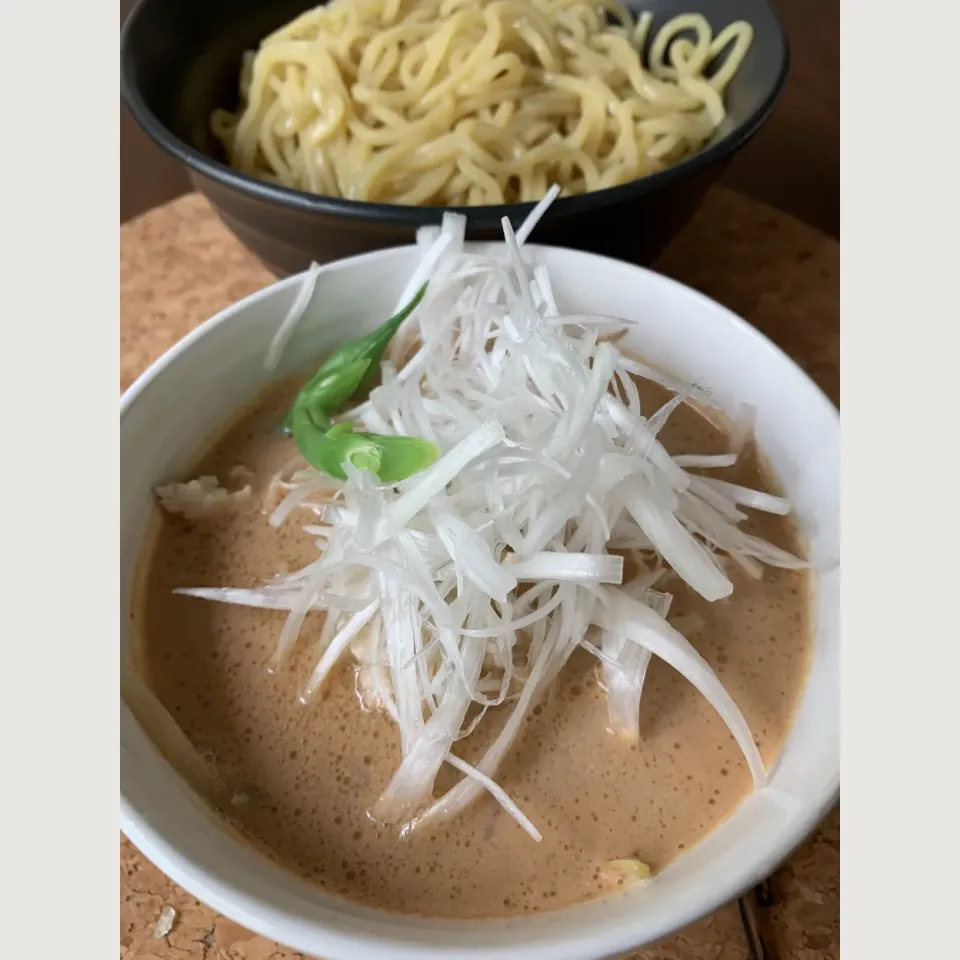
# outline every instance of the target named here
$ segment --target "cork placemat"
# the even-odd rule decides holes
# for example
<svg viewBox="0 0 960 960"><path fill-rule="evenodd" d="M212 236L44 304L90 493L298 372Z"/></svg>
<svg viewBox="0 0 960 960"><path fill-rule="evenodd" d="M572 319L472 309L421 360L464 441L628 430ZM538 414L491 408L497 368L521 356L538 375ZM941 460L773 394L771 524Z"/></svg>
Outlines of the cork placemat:
<svg viewBox="0 0 960 960"><path fill-rule="evenodd" d="M656 264L658 270L704 292L747 319L794 358L836 403L839 398L839 246L836 241L784 214L719 187L710 193L697 215ZM126 389L145 367L202 320L274 280L264 267L231 235L200 196L190 194L121 226L121 390ZM751 911L765 949L765 958L752 956L738 904L731 904L663 942L635 953L630 960L833 960L840 957L839 917L840 807L835 808L814 836L770 880L768 896ZM201 904L169 880L121 836L120 843L120 960L292 960L303 956L256 935ZM156 924L166 906L174 911L173 926L166 935Z"/></svg>

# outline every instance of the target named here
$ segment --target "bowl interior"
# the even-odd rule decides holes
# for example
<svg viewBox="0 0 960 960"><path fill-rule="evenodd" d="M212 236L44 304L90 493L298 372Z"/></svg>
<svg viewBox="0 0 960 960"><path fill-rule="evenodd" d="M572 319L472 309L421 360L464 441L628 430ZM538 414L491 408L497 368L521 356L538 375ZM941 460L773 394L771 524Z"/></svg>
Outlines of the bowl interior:
<svg viewBox="0 0 960 960"><path fill-rule="evenodd" d="M275 0L267 5L257 0L142 0L130 20L124 42L123 68L126 84L162 124L189 147L210 158L223 162L222 149L210 130L210 115L216 107L233 108L237 102L241 54L255 48L265 36L316 4L315 0ZM742 65L726 92L727 117L714 139L722 141L760 109L778 85L787 53L782 31L767 0L626 0L626 6L634 10L647 10L655 14L650 36L666 21L679 14L694 11L703 14L716 32L734 20L745 19L754 25L755 39Z"/></svg>
<svg viewBox="0 0 960 960"><path fill-rule="evenodd" d="M662 937L716 908L770 872L813 827L836 797L839 781L839 416L833 406L785 355L739 318L696 292L646 270L590 254L561 249L529 247L535 260L549 266L559 302L565 309L598 312L632 320L627 345L686 378L703 383L730 412L742 401L758 406L757 437L793 503L815 559L824 564L816 600L817 635L810 676L796 721L767 789L750 797L707 839L679 858L650 886L550 914L508 921L451 922L388 915L327 897L233 837L166 762L125 706L121 716L121 826L127 834L159 867L196 896L247 927L307 953L328 958L527 958L530 954L572 960L611 956ZM133 571L153 505L152 488L186 469L206 437L269 381L261 360L277 324L296 294L298 278L289 278L225 311L183 340L134 385L121 402L121 614L123 651L130 649L129 611ZM286 374L388 315L417 259L414 247L375 252L329 265L320 276L312 308L287 351Z"/></svg>

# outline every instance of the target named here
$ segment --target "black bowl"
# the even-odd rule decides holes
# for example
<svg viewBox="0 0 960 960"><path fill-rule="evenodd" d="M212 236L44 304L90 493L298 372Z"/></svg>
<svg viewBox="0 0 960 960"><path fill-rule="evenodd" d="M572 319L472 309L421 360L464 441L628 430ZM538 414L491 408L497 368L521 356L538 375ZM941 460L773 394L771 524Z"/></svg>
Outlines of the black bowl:
<svg viewBox="0 0 960 960"><path fill-rule="evenodd" d="M439 222L444 208L379 204L318 196L261 182L228 167L208 124L215 107L234 108L242 52L256 48L263 37L317 2L305 0L141 0L127 19L121 38L121 90L131 112L150 137L185 164L194 186L208 198L227 227L274 272L281 276L307 268L311 260L323 262L379 248L410 243L416 227ZM690 218L706 192L733 156L770 116L786 79L790 53L780 23L767 0L628 0L627 5L653 11L653 32L670 17L693 10L702 13L717 31L733 20L744 19L753 24L756 35L742 66L726 91L727 119L711 143L671 169L624 185L557 201L537 229L537 242L584 249L639 263L649 263ZM469 239L502 239L501 219L505 214L517 226L533 204L457 208L469 216Z"/></svg>

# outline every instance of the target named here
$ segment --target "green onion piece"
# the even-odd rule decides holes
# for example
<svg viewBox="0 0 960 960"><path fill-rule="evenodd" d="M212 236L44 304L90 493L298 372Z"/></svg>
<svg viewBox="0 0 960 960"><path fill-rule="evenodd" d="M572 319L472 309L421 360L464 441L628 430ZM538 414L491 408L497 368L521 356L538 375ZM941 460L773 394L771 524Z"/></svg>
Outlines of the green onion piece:
<svg viewBox="0 0 960 960"><path fill-rule="evenodd" d="M360 387L368 372L370 365L370 360L361 358L354 361L342 363L331 369L322 368L300 392L295 403L308 409L317 421L327 420L342 408Z"/></svg>
<svg viewBox="0 0 960 960"><path fill-rule="evenodd" d="M398 328L423 299L427 288L426 282L420 288L412 300L397 314L371 333L340 347L326 360L298 394L297 402L304 398L312 411L331 417L360 389L370 387L375 379L382 353ZM284 424L292 428L292 410Z"/></svg>
<svg viewBox="0 0 960 960"><path fill-rule="evenodd" d="M432 443L421 438L399 435L381 435L364 433L354 435L364 438L376 444L379 452L379 467L374 471L383 483L391 484L399 482L422 471L436 462L440 455L439 449ZM351 460L357 467L362 466L354 456Z"/></svg>
<svg viewBox="0 0 960 960"><path fill-rule="evenodd" d="M356 392L371 386L376 376L383 351L398 328L422 300L427 288L425 282L407 306L372 333L341 347L330 356L299 392L284 421L283 428L292 433L301 453L314 468L340 479L346 479L345 463L376 474L384 484L399 482L427 467L437 460L439 452L435 445L417 437L391 436L354 432L351 423L332 425L331 419Z"/></svg>
<svg viewBox="0 0 960 960"><path fill-rule="evenodd" d="M350 423L337 424L325 431L315 423L306 409L298 406L294 410L293 431L299 450L314 468L339 479L346 479L345 464L350 463L360 469L374 473L383 483L396 483L423 470L439 458L439 450L432 443L416 437L392 436L354 432Z"/></svg>

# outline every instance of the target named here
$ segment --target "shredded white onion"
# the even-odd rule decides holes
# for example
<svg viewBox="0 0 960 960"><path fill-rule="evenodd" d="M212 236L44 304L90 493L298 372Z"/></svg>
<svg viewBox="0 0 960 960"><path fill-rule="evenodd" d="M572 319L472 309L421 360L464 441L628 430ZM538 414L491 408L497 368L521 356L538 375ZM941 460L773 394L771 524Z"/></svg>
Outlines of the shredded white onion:
<svg viewBox="0 0 960 960"><path fill-rule="evenodd" d="M541 834L494 779L526 716L579 646L600 660L611 730L633 741L639 737L639 703L650 657L663 658L692 682L715 708L737 740L758 787L766 773L745 719L710 667L667 619L672 595L652 589L674 574L711 602L729 596L734 586L724 570L732 562L755 574L766 564L801 568L806 562L739 529L746 507L784 515L790 508L785 499L686 471L731 466L749 436L757 411L743 407L731 453L669 455L657 436L674 409L688 397L710 403L709 393L617 351L603 330L623 331L629 320L562 311L547 270L522 245L557 193L552 189L515 234L505 222L505 253L479 254L465 247L465 218L451 213L417 236L421 260L398 302L402 307L426 281L426 297L393 338L379 388L347 415L364 431L411 431L436 443L442 455L430 468L391 487L352 467L345 483L330 483L314 471L276 475L270 486L286 492L269 521L279 525L300 505L312 506L325 524L305 527L317 540L318 559L259 588L180 590L195 597L289 611L271 665L281 667L309 610L328 609L304 699L317 694L333 666L348 656L359 664L358 690L397 724L403 757L372 815L405 831L459 812L486 790L534 840ZM500 704L510 712L499 734L478 763L471 767L452 753L453 744L471 733L487 708ZM310 301L317 271L312 270L271 346L267 362L273 364ZM650 378L678 394L658 410L644 410L632 376ZM441 799L434 798L435 779L444 762L464 775ZM639 575L626 585L619 548L630 550L639 562ZM697 617L675 622L698 630Z"/></svg>
<svg viewBox="0 0 960 960"><path fill-rule="evenodd" d="M592 554L553 552L541 552L526 557L520 560L509 564L507 568L516 580L529 582L546 580L553 581L566 581L578 583L600 583L621 584L623 577L623 557L610 554Z"/></svg>
<svg viewBox="0 0 960 960"><path fill-rule="evenodd" d="M304 276L295 298L287 314L281 322L270 344L264 361L265 367L269 370L275 369L278 365L284 349L304 316L315 292L316 284L321 268L316 262L311 264Z"/></svg>
<svg viewBox="0 0 960 960"><path fill-rule="evenodd" d="M560 187L555 184L549 188L545 195L535 206L516 233L516 238L518 245L522 245L528 238L547 210L559 195Z"/></svg>

